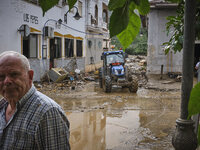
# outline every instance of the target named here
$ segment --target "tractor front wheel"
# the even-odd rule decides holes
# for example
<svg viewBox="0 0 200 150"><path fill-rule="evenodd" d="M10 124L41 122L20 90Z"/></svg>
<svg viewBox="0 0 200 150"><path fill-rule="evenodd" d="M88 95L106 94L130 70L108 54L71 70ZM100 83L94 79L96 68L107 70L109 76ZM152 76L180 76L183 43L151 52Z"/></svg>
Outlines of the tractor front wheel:
<svg viewBox="0 0 200 150"><path fill-rule="evenodd" d="M103 88L104 86L104 90L106 93L110 93L112 88L112 82L110 77L108 76L106 76L105 79L104 85Z"/></svg>
<svg viewBox="0 0 200 150"><path fill-rule="evenodd" d="M129 86L129 91L135 93L137 92L138 88L138 80L137 76L134 75L130 78L132 78L130 88Z"/></svg>

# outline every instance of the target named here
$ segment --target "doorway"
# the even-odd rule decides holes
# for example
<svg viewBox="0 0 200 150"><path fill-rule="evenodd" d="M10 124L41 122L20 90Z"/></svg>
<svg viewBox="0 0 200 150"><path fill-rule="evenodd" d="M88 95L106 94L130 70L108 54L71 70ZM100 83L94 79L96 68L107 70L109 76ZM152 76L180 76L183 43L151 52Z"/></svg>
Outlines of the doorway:
<svg viewBox="0 0 200 150"><path fill-rule="evenodd" d="M54 64L55 52L54 53L55 48L54 39L50 39L50 62L49 69L54 68Z"/></svg>

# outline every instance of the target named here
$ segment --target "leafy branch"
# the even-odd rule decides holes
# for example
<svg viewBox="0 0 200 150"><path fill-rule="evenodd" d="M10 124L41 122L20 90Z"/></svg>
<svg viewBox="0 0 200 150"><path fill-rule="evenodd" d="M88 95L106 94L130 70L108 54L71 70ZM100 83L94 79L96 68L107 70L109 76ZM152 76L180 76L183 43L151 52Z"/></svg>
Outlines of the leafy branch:
<svg viewBox="0 0 200 150"><path fill-rule="evenodd" d="M144 15L145 15L149 12L150 8L150 6L148 0L110 0L109 2L108 9L112 11L112 15L111 15L109 27L110 33L110 37L117 36L124 50L131 44L136 37L140 30L141 26L141 21L139 15L139 14ZM138 13L136 13L136 9Z"/></svg>
<svg viewBox="0 0 200 150"><path fill-rule="evenodd" d="M172 35L169 41L162 44L165 46L164 48L166 55L170 50L174 50L175 54L178 50L180 52L182 50L183 46L183 37L184 21L184 3L179 3L177 10L177 16L169 16L167 17L168 23L167 21L166 26L167 36Z"/></svg>

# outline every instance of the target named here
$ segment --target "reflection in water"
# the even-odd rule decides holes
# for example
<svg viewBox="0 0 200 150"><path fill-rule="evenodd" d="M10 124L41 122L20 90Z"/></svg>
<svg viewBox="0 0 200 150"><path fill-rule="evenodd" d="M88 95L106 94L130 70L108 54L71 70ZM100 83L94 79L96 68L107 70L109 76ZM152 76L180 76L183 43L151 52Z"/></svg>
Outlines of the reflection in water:
<svg viewBox="0 0 200 150"><path fill-rule="evenodd" d="M111 149L115 147L120 145L122 143L127 141L132 138L133 135L127 134L130 130L137 130L135 129L139 128L139 111L125 111L127 112L123 112L122 117L119 118L117 117L112 118L112 115L111 117L107 117L106 131L106 149Z"/></svg>
<svg viewBox="0 0 200 150"><path fill-rule="evenodd" d="M172 150L171 141L171 135L175 126L175 121L178 117L179 109L179 99L176 94L164 93L145 93L145 97L137 96L140 94L140 90L137 95L129 95L126 93L117 93L113 94L96 96L95 98L90 97L62 99L56 100L65 110L68 118L70 122L70 142L72 150L103 150L108 149L117 150L121 150L125 149L130 150L134 149L135 150L155 150Z"/></svg>
<svg viewBox="0 0 200 150"><path fill-rule="evenodd" d="M103 112L88 112L84 113L67 113L68 118L70 121L70 127L71 125L70 134L70 139L71 149L74 150L104 150L105 148L105 130L106 120L105 113Z"/></svg>
<svg viewBox="0 0 200 150"><path fill-rule="evenodd" d="M131 138L131 135L127 136L124 137L123 134L127 132L129 130L131 130L139 128L139 111L129 111L123 112L122 116L120 117L112 117L112 115L106 116L106 112L104 111L91 111L93 112L71 113L67 113L68 119L69 119L71 124L69 125L71 126L70 133L71 131L70 137L70 141L72 150L99 150L110 149L120 144L119 141L125 141Z"/></svg>

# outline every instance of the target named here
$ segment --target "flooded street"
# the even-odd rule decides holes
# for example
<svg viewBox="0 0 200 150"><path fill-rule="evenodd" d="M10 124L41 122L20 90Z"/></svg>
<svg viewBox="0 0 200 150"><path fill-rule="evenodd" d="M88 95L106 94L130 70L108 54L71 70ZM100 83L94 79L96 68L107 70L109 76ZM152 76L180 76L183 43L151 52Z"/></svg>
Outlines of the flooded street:
<svg viewBox="0 0 200 150"><path fill-rule="evenodd" d="M49 96L54 98L64 109L70 122L70 141L72 150L146 150L173 150L171 143L172 134L174 133L176 123L175 122L179 116L180 106L180 83L165 81L154 82L156 81L149 81L149 89L143 88L141 86L136 94L131 93L126 89L122 89L118 87L114 87L111 93L104 93L102 89L100 89L97 82L89 82L80 90L71 90L70 92L66 91L65 93L57 93L55 97L49 93Z"/></svg>

